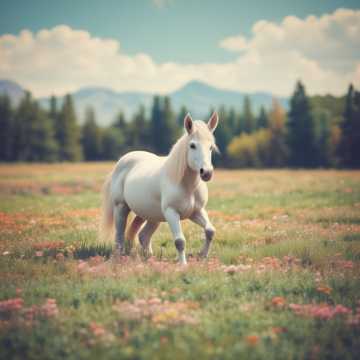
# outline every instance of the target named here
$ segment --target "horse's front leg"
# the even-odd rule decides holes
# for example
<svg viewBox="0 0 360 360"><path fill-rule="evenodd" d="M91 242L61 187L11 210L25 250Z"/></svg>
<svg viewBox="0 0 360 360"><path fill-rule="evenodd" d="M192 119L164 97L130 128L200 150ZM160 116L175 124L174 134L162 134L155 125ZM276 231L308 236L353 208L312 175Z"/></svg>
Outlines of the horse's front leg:
<svg viewBox="0 0 360 360"><path fill-rule="evenodd" d="M203 228L205 233L205 241L202 249L199 254L202 257L206 258L208 255L211 243L215 234L215 229L208 217L207 211L203 208L199 210L197 210L191 215L190 220L197 224Z"/></svg>
<svg viewBox="0 0 360 360"><path fill-rule="evenodd" d="M185 239L181 226L180 217L179 213L172 208L168 207L163 211L164 215L164 216L170 227L174 240L175 246L178 252L178 258L180 263L184 265L188 262L186 262L185 249Z"/></svg>

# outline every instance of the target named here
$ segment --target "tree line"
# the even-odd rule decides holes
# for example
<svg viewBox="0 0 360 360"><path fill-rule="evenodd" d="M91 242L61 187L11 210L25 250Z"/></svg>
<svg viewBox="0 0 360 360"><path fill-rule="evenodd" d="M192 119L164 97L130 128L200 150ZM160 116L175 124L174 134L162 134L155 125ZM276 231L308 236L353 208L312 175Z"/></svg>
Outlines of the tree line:
<svg viewBox="0 0 360 360"><path fill-rule="evenodd" d="M218 110L220 121L216 133L216 140L221 153L214 161L218 166L231 167L339 167L360 168L360 94L351 84L345 97L336 98L331 96L307 96L304 84L298 82L292 95L287 113L275 99L270 109L261 108L255 116L249 96L244 98L241 112L221 106ZM17 107L13 107L7 94L0 96L0 160L6 162L18 161L22 162L85 161L115 160L126 152L133 150L148 150L163 155L168 153L172 145L182 133L183 120L187 112L186 107L182 107L178 114L173 111L170 97L154 96L150 114L141 105L131 119L126 119L124 113L120 111L111 125L107 127L100 127L97 123L95 111L91 106L86 109L83 125L79 125L72 97L68 93L60 104L54 96L50 99L49 111L42 109L28 91ZM214 110L210 108L209 117Z"/></svg>

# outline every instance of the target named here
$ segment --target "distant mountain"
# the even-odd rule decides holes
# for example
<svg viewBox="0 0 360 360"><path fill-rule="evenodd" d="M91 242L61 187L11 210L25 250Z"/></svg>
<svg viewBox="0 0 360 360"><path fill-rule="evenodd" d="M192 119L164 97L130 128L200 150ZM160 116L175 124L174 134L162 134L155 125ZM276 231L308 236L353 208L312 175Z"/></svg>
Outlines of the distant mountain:
<svg viewBox="0 0 360 360"><path fill-rule="evenodd" d="M148 108L151 106L153 96L152 94L132 92L116 92L112 89L99 87L86 87L88 88L83 88L77 91L72 94L76 108L80 123L83 122L86 107L91 106L93 107L96 113L97 122L102 126L106 126L112 123L119 111L123 111L127 118L133 115L141 104ZM39 101L44 108L49 108L49 98L43 98ZM61 105L62 100L60 98L59 105Z"/></svg>
<svg viewBox="0 0 360 360"><path fill-rule="evenodd" d="M13 105L18 105L18 104L23 97L25 93L25 91L21 86L14 82L9 80L0 80L0 95L2 95L7 94L11 99Z"/></svg>
<svg viewBox="0 0 360 360"><path fill-rule="evenodd" d="M116 115L120 110L123 111L128 119L134 114L140 105L144 105L149 112L151 107L154 94L137 92L117 92L109 88L93 87L87 87L79 90L72 94L76 105L76 109L81 123L83 120L86 107L90 105L95 109L98 122L101 126L106 126L113 122ZM168 95L171 97L173 107L176 112L180 111L181 106L185 105L194 117L206 117L211 107L217 108L221 105L228 107L233 107L240 112L242 108L244 97L248 94L239 92L219 89L197 81L192 81L176 91ZM261 106L271 107L272 97L270 93L260 93L255 93L249 94L255 113L259 110ZM279 98L280 103L287 109L288 107L288 98ZM49 98L40 99L41 104L47 108L49 105Z"/></svg>
<svg viewBox="0 0 360 360"><path fill-rule="evenodd" d="M272 100L272 94L263 92L251 93L248 94L240 92L219 89L197 81L192 81L181 88L169 94L171 98L173 107L177 113L184 104L195 118L204 118L209 112L210 108L217 108L222 105L228 107L234 107L237 111L241 111L245 95L250 97L254 112L258 112L261 106L270 107ZM119 111L123 111L128 119L134 114L140 105L144 105L148 112L150 111L154 94L139 92L118 92L108 88L98 87L87 87L74 92L73 96L80 123L83 122L85 110L87 106L92 106L95 110L98 123L103 126L111 124ZM0 80L0 93L5 92L9 94L16 105L24 94L24 90L14 82L5 80ZM49 109L49 98L40 98L40 103L44 108ZM288 109L288 98L277 98L285 109ZM63 98L59 98L59 104L60 106Z"/></svg>
<svg viewBox="0 0 360 360"><path fill-rule="evenodd" d="M179 109L183 104L196 116L202 116L206 115L211 107L217 108L222 105L228 108L233 107L238 111L242 111L243 102L246 95L250 97L252 106L254 111L258 112L261 106L268 108L271 106L273 95L269 93L261 92L247 94L240 92L219 89L197 81L193 81L176 91L170 94L174 108ZM283 107L288 108L288 98L277 98Z"/></svg>

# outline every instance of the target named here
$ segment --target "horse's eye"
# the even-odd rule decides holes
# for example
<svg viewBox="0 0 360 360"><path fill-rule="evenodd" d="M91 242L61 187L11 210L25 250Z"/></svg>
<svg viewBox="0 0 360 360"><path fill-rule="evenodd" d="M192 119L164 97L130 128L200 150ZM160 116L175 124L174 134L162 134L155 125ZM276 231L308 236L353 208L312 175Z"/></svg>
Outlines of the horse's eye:
<svg viewBox="0 0 360 360"><path fill-rule="evenodd" d="M191 143L190 146L191 149L196 149L196 145L193 143Z"/></svg>

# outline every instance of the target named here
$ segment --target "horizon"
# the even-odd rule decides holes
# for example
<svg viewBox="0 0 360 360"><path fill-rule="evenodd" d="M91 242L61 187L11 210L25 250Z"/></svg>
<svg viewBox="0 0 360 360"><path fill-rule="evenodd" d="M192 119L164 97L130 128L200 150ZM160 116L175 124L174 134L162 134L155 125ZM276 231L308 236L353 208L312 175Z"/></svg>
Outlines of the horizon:
<svg viewBox="0 0 360 360"><path fill-rule="evenodd" d="M248 1L229 0L226 7L214 1L181 2L176 0L109 1L99 4L94 1L79 1L72 7L69 0L49 7L46 1L38 0L26 5L15 2L0 5L0 78L11 79L30 91L38 98L48 96L53 93L57 96L77 91L82 88L94 87L107 88L119 92L141 92L149 94L169 94L196 80L214 88L251 94L258 92L270 93L276 97L290 96L298 79L305 84L310 95L343 95L350 82L357 88L360 84L360 5L355 1L302 2L296 5L279 0L270 6L265 2L254 4Z"/></svg>
<svg viewBox="0 0 360 360"><path fill-rule="evenodd" d="M59 98L65 97L67 94L73 95L85 90L90 90L107 91L112 92L116 94L141 94L155 96L170 96L193 84L199 84L205 87L213 89L220 91L232 93L246 96L259 95L271 95L275 99L288 99L292 96L290 92L288 95L280 96L276 96L270 92L264 91L259 91L247 92L239 90L235 90L223 89L222 88L210 85L205 82L197 80L190 80L173 91L168 93L162 94L155 92L137 91L117 90L111 87L101 86L95 85L91 85L80 87L74 91L70 92L66 92L61 94L56 95L52 93L44 96L36 97L30 89L24 87L18 82L8 78L0 78L0 82L8 82L15 85L20 87L24 91L29 91L34 98L39 100L48 99L52 96ZM349 87L353 83L349 83L347 87L344 90L342 94L336 95L329 92L322 94L311 94L311 96L325 96L341 97L345 96L347 91ZM306 84L299 78L294 84L294 90L297 81L300 81L306 88Z"/></svg>

